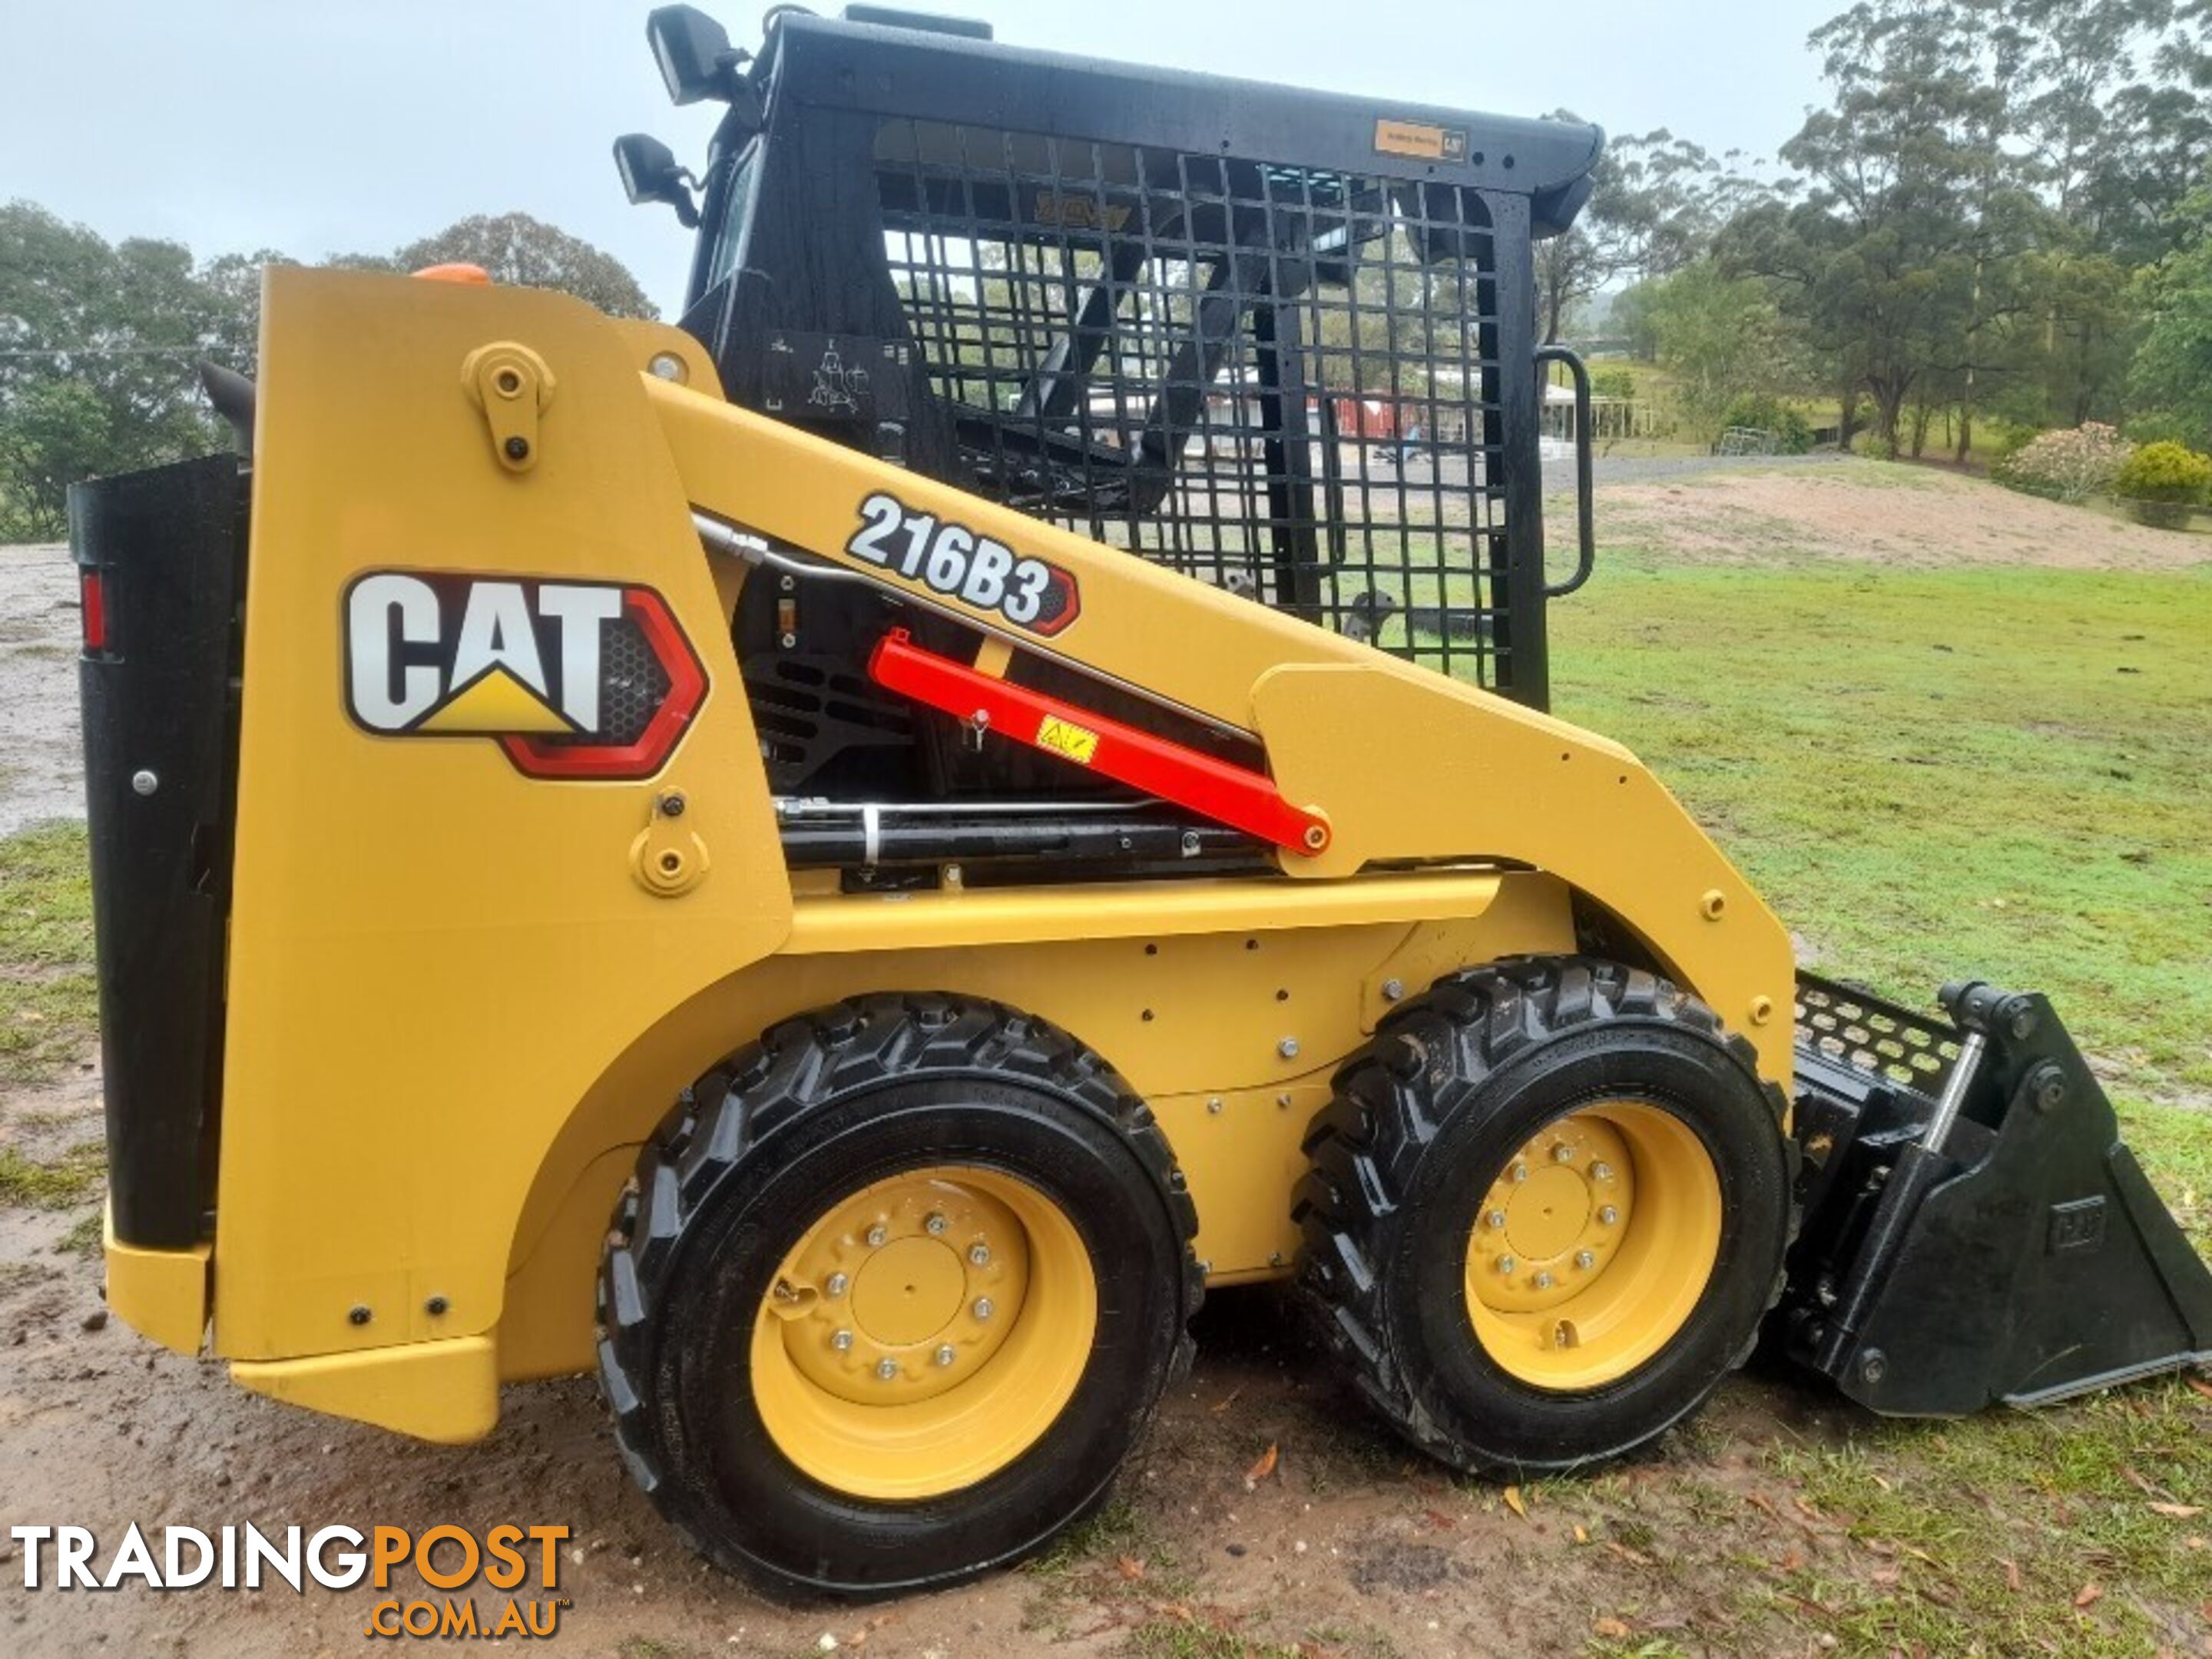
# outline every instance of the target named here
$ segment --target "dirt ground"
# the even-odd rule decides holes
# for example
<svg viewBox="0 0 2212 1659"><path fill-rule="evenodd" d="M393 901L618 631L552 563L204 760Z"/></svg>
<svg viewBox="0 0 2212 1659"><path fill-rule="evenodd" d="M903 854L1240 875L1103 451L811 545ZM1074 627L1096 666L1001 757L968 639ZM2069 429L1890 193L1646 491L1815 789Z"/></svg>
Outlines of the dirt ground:
<svg viewBox="0 0 2212 1659"><path fill-rule="evenodd" d="M2212 538L2152 529L2076 507L1992 488L1982 481L1936 469L1864 462L1771 465L1759 469L1722 465L1663 481L1598 483L1603 542L1662 536L1668 558L1771 563L1778 558L1855 559L1911 568L1978 563L2052 568L2173 571L2212 559Z"/></svg>
<svg viewBox="0 0 2212 1659"><path fill-rule="evenodd" d="M79 627L77 597L67 548L57 546L0 547L0 837L46 817L82 817L81 756L74 666Z"/></svg>
<svg viewBox="0 0 2212 1659"><path fill-rule="evenodd" d="M0 1207L0 1529L29 1522L89 1525L109 1552L126 1525L569 1525L561 1650L634 1659L858 1650L935 1659L1039 1652L1057 1656L1578 1654L1632 1656L1961 1651L1924 1642L1868 1643L1851 1620L1897 1597L1954 1609L1976 1600L1935 1540L1869 1526L1830 1493L1944 1481L1942 1429L1877 1439L1872 1419L1835 1399L1763 1374L1733 1380L1698 1420L1628 1467L1525 1490L1458 1479L1405 1449L1337 1384L1273 1290L1217 1293L1201 1316L1197 1371L1176 1388L1104 1516L1043 1561L954 1591L863 1608L775 1607L706 1567L665 1528L621 1468L593 1384L580 1379L512 1389L497 1432L470 1449L434 1448L276 1405L234 1388L220 1365L169 1357L105 1316L83 1203L52 1210ZM1607 495L1607 523L1621 534L1662 514L1694 538L1700 514L1771 517L1809 553L2161 568L2194 551L2191 543L1942 477L1878 485L1835 474L1719 473L1620 486ZM15 1544L0 1535L0 1655L323 1656L367 1651L368 1592L27 1594ZM1991 1633L1990 1652L2210 1652L2212 1605L2101 1589L2115 1564L2101 1546L2051 1544L2090 1502L2057 1480L1980 1498L1975 1521L2022 1599L2019 1628ZM0 834L47 815L78 813L71 654L75 598L60 550L0 550ZM51 1162L99 1135L98 1079L88 1067L65 1081L0 1096L0 1149ZM2212 1431L2212 1411L2176 1386L2155 1406L2189 1434ZM2148 1492L2167 1491L2154 1462L2125 1472ZM2207 1550L2182 1524L2157 1549ZM2038 1419L2057 1447L2079 1419ZM2091 1409L2148 1417L2142 1400Z"/></svg>
<svg viewBox="0 0 2212 1659"><path fill-rule="evenodd" d="M1073 1556L949 1592L871 1607L777 1608L702 1565L665 1528L621 1468L593 1385L583 1379L510 1389L501 1429L479 1447L450 1451L289 1409L237 1390L217 1366L168 1357L101 1314L94 1262L53 1254L61 1219L0 1214L0 1524L64 1520L93 1528L107 1549L129 1523L427 1526L568 1523L580 1559L563 1568L560 1650L641 1659L726 1653L790 1655L839 1648L948 1659L1046 1650L1072 1659L1130 1651L1234 1655L1250 1642L1346 1655L1580 1652L1601 1620L1696 1644L1729 1642L1735 1586L1720 1564L1651 1553L1652 1533L1689 1537L1692 1506L1729 1505L1733 1527L1771 1536L1772 1552L1850 1549L1838 1522L1809 1522L1753 1461L1763 1444L1835 1436L1843 1409L1778 1384L1740 1381L1664 1453L1606 1481L1522 1494L1455 1480L1402 1449L1338 1391L1319 1355L1282 1340L1283 1305L1273 1292L1221 1293L1201 1318L1199 1369L1172 1394L1117 1504ZM0 1652L30 1656L126 1653L305 1656L362 1651L368 1593L27 1595L13 1560L0 1565ZM88 1132L96 1103L83 1098L65 1133ZM1763 1652L1820 1652L1810 1632ZM1247 1485L1270 1444L1279 1449L1273 1471Z"/></svg>

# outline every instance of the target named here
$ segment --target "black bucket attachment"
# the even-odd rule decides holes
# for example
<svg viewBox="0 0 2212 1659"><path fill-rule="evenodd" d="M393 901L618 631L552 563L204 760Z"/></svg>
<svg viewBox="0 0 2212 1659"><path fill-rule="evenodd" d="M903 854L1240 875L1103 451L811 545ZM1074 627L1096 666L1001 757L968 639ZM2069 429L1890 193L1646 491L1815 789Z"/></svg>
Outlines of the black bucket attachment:
<svg viewBox="0 0 2212 1659"><path fill-rule="evenodd" d="M2113 1109L2045 999L1970 982L1946 986L1939 997L1951 1023L1939 1024L1846 987L1804 975L1798 988L1796 1137L1804 1152L1803 1224L1776 1325L1785 1351L1871 1409L1889 1415L1954 1417L1998 1401L2023 1407L2212 1360L2212 1278L2120 1141Z"/></svg>

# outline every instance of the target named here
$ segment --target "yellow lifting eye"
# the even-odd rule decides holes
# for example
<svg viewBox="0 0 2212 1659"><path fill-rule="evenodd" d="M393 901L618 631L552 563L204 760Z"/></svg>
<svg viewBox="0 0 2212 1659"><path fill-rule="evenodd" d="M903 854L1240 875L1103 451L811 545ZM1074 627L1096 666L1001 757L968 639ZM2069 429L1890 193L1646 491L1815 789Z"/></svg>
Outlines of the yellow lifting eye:
<svg viewBox="0 0 2212 1659"><path fill-rule="evenodd" d="M1508 1159L1484 1195L1468 1239L1464 1291L1473 1331L1488 1355L1516 1379L1550 1391L1581 1392L1617 1381L1656 1355L1686 1323L1711 1276L1718 1252L1723 1206L1717 1169L1700 1139L1680 1119L1644 1102L1607 1099L1548 1121Z"/></svg>
<svg viewBox="0 0 2212 1659"><path fill-rule="evenodd" d="M809 1476L851 1497L913 1500L961 1490L1010 1465L1044 1434L1072 1396L1089 1362L1097 1318L1097 1282L1085 1245L1067 1215L1040 1190L1005 1173L974 1165L927 1167L874 1183L841 1200L811 1225L781 1262L757 1317L750 1352L754 1395L766 1430L780 1450Z"/></svg>

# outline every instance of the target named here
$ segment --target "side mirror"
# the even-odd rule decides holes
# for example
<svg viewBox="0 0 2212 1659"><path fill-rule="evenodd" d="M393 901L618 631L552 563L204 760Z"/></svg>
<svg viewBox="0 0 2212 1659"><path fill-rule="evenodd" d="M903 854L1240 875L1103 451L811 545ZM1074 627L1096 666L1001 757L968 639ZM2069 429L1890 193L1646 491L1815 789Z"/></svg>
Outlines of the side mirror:
<svg viewBox="0 0 2212 1659"><path fill-rule="evenodd" d="M678 164L669 146L647 134L632 133L615 140L614 158L628 198L633 205L657 200L672 206L684 228L694 228L700 222L686 171Z"/></svg>
<svg viewBox="0 0 2212 1659"><path fill-rule="evenodd" d="M746 55L733 50L723 26L691 5L678 4L658 7L647 15L647 34L672 101L680 106L710 98L729 99L736 88L736 70Z"/></svg>

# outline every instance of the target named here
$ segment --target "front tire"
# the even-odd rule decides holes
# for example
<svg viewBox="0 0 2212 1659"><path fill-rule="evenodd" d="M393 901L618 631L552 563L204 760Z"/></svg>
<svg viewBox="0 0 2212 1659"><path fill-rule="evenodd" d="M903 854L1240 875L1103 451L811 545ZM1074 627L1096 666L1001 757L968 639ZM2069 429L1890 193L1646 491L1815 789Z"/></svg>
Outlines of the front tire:
<svg viewBox="0 0 2212 1659"><path fill-rule="evenodd" d="M602 1258L599 1366L627 1462L663 1513L716 1561L781 1593L883 1595L955 1582L1028 1553L1099 1504L1190 1345L1185 1328L1200 1297L1194 1207L1147 1109L1097 1056L1049 1025L995 1004L950 997L884 996L861 999L784 1024L702 1080L644 1153Z"/></svg>
<svg viewBox="0 0 2212 1659"><path fill-rule="evenodd" d="M1776 1294L1793 1224L1791 1147L1782 1130L1783 1096L1759 1078L1750 1049L1699 1002L1650 974L1584 957L1506 962L1444 981L1390 1018L1338 1075L1335 1098L1307 1134L1311 1165L1294 1206L1305 1239L1300 1282L1359 1389L1407 1437L1455 1468L1515 1477L1569 1468L1633 1451L1688 1415L1747 1354Z"/></svg>

